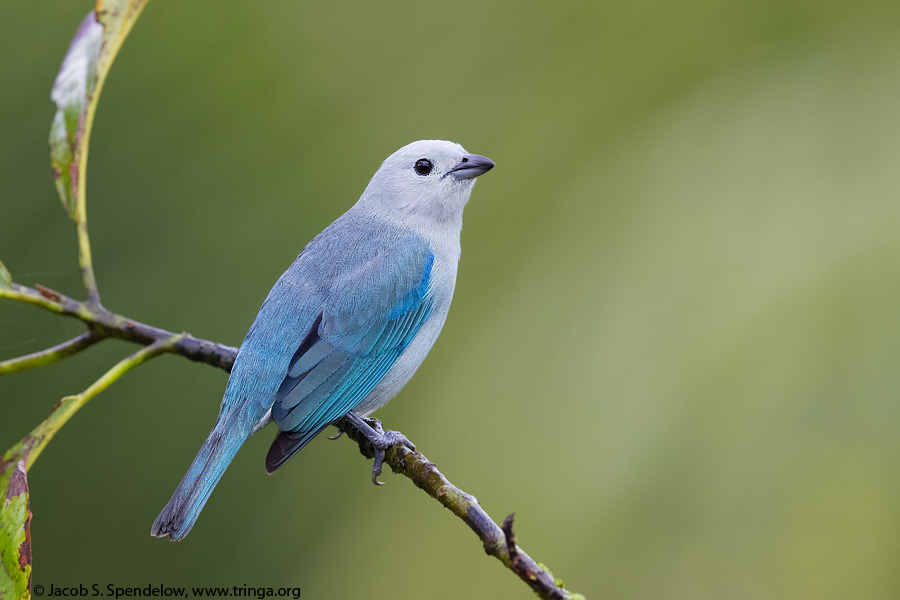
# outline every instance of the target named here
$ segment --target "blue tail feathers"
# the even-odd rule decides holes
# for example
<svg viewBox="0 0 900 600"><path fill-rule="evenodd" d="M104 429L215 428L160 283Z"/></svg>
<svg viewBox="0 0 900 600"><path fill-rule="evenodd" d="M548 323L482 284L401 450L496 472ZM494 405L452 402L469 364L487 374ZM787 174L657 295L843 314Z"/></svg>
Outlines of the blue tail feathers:
<svg viewBox="0 0 900 600"><path fill-rule="evenodd" d="M185 537L191 529L216 485L237 452L249 436L250 432L245 426L229 424L230 419L223 419L218 422L204 443L184 477L167 504L153 523L151 535L158 537L169 537L171 541L177 541Z"/></svg>

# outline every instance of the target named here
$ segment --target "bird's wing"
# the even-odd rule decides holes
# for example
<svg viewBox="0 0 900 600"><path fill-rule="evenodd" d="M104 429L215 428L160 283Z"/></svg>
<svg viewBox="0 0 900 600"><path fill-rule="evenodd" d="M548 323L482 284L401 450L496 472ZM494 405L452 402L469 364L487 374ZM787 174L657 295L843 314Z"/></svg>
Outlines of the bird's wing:
<svg viewBox="0 0 900 600"><path fill-rule="evenodd" d="M341 277L331 289L323 309L307 332L290 361L287 373L276 394L272 415L280 429L302 445L330 423L350 411L368 395L404 351L431 313L433 302L429 287L434 256L424 243L398 256L393 253L382 253ZM275 468L288 459L284 457Z"/></svg>

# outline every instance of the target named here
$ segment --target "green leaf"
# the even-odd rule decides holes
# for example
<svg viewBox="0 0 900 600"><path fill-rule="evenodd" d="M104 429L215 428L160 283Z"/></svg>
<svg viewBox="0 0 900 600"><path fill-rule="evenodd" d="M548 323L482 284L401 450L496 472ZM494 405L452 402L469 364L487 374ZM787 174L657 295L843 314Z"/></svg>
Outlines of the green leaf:
<svg viewBox="0 0 900 600"><path fill-rule="evenodd" d="M2 557L2 570L0 570L0 598L9 599L27 599L31 597L32 556L31 549L29 495L25 462L16 450L21 448L21 443L8 452L0 462L0 557Z"/></svg>
<svg viewBox="0 0 900 600"><path fill-rule="evenodd" d="M0 260L0 289L11 289L12 285L12 281L11 274L2 262Z"/></svg>
<svg viewBox="0 0 900 600"><path fill-rule="evenodd" d="M95 10L87 15L76 31L53 86L51 97L57 107L50 131L51 160L56 184L62 203L72 219L77 222L84 221L85 179L89 139L96 107L104 81L117 52L145 4L147 0L98 0Z"/></svg>
<svg viewBox="0 0 900 600"><path fill-rule="evenodd" d="M30 528L32 514L29 510L29 495L27 472L43 449L56 432L68 419L77 408L78 396L70 396L62 399L47 418L21 440L6 452L0 460L0 567L0 599L27 599L31 597L32 558Z"/></svg>

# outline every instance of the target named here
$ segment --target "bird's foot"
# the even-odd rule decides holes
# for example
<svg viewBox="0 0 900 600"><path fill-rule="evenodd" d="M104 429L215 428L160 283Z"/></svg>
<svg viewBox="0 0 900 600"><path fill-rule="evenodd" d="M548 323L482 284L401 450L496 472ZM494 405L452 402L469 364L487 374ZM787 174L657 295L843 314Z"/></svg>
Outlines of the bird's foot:
<svg viewBox="0 0 900 600"><path fill-rule="evenodd" d="M403 446L414 451L415 446L406 436L399 432L391 430L384 431L380 421L373 418L364 418L351 412L345 417L372 443L374 450L374 460L372 474L372 480L375 485L384 485L377 479L381 474L386 451L393 446Z"/></svg>
<svg viewBox="0 0 900 600"><path fill-rule="evenodd" d="M402 445L414 451L416 446L403 434L397 431L390 430L384 431L381 423L378 419L364 418L363 420L369 425L374 432L380 435L380 438L376 439L369 438L375 449L375 454L372 475L372 480L375 485L384 485L378 478L382 471L382 467L386 452L390 447Z"/></svg>
<svg viewBox="0 0 900 600"><path fill-rule="evenodd" d="M336 440L340 438L344 433L343 431L339 429L335 435L331 436L327 436L327 439L332 440Z"/></svg>

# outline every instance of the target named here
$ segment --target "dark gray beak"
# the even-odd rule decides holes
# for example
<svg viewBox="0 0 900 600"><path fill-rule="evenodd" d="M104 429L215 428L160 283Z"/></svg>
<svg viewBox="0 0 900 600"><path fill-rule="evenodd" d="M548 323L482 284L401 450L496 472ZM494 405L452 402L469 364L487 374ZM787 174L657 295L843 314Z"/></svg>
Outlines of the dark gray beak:
<svg viewBox="0 0 900 600"><path fill-rule="evenodd" d="M446 175L450 175L457 179L471 179L485 173L494 167L495 163L487 157L475 154L465 154L462 158Z"/></svg>

